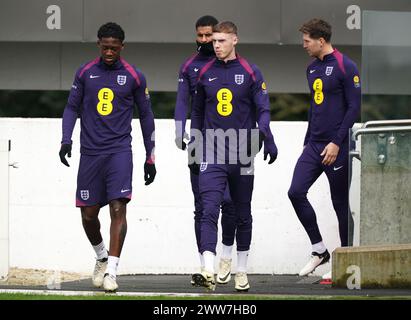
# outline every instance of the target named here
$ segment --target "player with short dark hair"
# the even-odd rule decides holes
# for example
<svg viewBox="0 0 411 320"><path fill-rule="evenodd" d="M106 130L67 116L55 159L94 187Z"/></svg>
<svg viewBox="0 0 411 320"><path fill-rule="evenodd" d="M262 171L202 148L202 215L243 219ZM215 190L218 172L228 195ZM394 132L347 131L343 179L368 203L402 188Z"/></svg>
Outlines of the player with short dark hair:
<svg viewBox="0 0 411 320"><path fill-rule="evenodd" d="M153 183L156 173L154 158L154 118L145 77L140 71L119 56L124 47L124 31L118 24L110 22L101 26L98 32L98 46L100 50L100 56L82 66L77 70L62 120L62 140L59 154L62 163L69 166L65 156L71 157L72 142L71 137L77 118L81 118L80 149L81 155L77 179L76 206L80 208L84 230L96 253L97 259L92 279L93 284L97 287L102 287L107 291L116 291L118 287L116 276L119 259L127 231L126 206L132 196L132 182L133 162L131 142L131 127L134 105L137 104L146 153L144 163L145 185ZM109 203L111 221L110 232L110 244L108 253L101 235L98 216L101 208Z"/></svg>
<svg viewBox="0 0 411 320"><path fill-rule="evenodd" d="M204 15L197 19L196 24L195 22L195 27L196 31L199 27L212 27L217 24L218 24L218 20L213 16L209 15ZM197 39L197 42L203 42L198 40L200 39ZM206 35L208 35L207 33ZM213 51L214 53L214 50Z"/></svg>
<svg viewBox="0 0 411 320"><path fill-rule="evenodd" d="M299 31L307 35L312 39L314 39L318 40L323 37L325 43L330 43L332 34L332 28L330 24L322 19L315 18L310 20L305 23L300 27Z"/></svg>
<svg viewBox="0 0 411 320"><path fill-rule="evenodd" d="M341 246L348 246L349 192L348 156L349 150L349 130L357 119L360 112L361 98L361 90L359 74L356 64L345 55L334 49L331 43L331 25L325 21L320 19L312 19L303 25L300 30L303 34L303 47L314 60L307 68L306 74L312 99L310 104L308 126L304 142L304 149L296 164L292 181L288 194L299 219L308 235L312 244L312 257L300 272L301 276L311 273L319 266L329 261L330 255L324 243L317 224L315 212L307 198L307 191L324 171L329 181L332 202L338 218Z"/></svg>

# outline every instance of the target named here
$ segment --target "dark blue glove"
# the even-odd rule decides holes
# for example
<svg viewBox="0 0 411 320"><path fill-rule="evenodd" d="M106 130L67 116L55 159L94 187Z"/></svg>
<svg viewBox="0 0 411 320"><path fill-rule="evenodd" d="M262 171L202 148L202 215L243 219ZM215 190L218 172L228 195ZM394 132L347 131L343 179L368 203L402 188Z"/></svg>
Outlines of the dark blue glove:
<svg viewBox="0 0 411 320"><path fill-rule="evenodd" d="M265 139L265 135L260 131L259 130L258 143L258 150L256 153L254 150L254 154L252 154L253 157L261 150L263 143ZM252 140L250 136L247 143L247 155L250 156L253 150L252 149Z"/></svg>
<svg viewBox="0 0 411 320"><path fill-rule="evenodd" d="M264 142L264 162L269 154L270 158L268 162L268 164L271 164L277 159L278 153L277 147L273 139L266 139Z"/></svg>

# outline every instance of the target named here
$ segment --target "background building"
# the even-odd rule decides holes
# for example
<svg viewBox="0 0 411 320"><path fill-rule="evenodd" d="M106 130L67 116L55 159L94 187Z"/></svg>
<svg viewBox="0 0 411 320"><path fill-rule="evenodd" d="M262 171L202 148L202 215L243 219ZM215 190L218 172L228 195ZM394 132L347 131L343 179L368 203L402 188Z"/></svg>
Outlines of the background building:
<svg viewBox="0 0 411 320"><path fill-rule="evenodd" d="M146 74L151 91L175 91L177 86L177 73L181 62L195 50L194 25L197 18L205 14L213 14L220 20L232 20L238 25L240 41L239 52L260 67L266 79L270 93L308 93L305 76L305 69L310 60L301 47L301 34L298 30L302 23L314 17L320 17L330 22L333 27L332 42L340 51L348 55L361 67L362 41L362 11L367 10L396 11L411 11L411 2L407 0L302 0L258 0L254 1L236 0L219 1L215 0L202 1L196 0L120 0L116 1L100 0L1 0L0 23L0 48L3 57L0 61L0 89L69 90L75 71L80 65L96 56L96 33L100 25L112 20L122 25L126 34L126 47L124 57L134 64ZM411 88L408 81L404 81L401 88L398 80L393 87L386 79L411 73L410 63L405 71L401 63L400 69L386 67L398 65L399 60L410 59L411 54L406 57L402 48L388 52L380 51L378 60L370 61L374 73L372 85L364 86L364 93L381 94L410 94ZM381 21L390 24L396 21Z"/></svg>

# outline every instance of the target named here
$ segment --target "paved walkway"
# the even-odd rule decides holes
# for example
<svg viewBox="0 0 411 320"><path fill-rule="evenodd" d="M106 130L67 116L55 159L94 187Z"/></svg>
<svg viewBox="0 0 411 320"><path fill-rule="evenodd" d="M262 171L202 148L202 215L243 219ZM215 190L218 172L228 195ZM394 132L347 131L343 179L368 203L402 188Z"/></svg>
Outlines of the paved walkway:
<svg viewBox="0 0 411 320"><path fill-rule="evenodd" d="M251 287L247 293L240 293L246 295L287 295L308 296L312 295L333 296L373 296L377 297L390 296L408 296L411 300L411 289L372 289L352 290L341 288L334 288L329 284L320 284L321 277L301 277L294 275L249 275L249 280ZM227 285L217 285L215 292L209 292L204 288L190 286L190 275L125 275L117 277L119 288L119 294L124 293L165 294L175 294L179 295L186 294L190 295L205 294L239 294L234 288L234 282L233 278ZM57 291L68 291L83 292L104 292L93 287L91 283L91 278L82 280L62 283ZM7 285L1 284L0 289L10 289L43 290L51 289L46 286L27 286Z"/></svg>

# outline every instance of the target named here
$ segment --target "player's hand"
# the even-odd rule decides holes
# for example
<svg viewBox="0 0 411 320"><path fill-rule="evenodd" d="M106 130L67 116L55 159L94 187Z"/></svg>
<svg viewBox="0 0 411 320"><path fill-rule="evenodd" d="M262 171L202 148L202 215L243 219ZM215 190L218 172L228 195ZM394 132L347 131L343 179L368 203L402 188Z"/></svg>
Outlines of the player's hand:
<svg viewBox="0 0 411 320"><path fill-rule="evenodd" d="M175 143L177 147L178 148L182 150L185 150L186 148L186 143L185 143L183 138L181 137L176 137L175 139Z"/></svg>
<svg viewBox="0 0 411 320"><path fill-rule="evenodd" d="M150 184L154 181L156 174L156 168L154 163L150 163L146 161L144 164L144 175L145 185L149 185Z"/></svg>
<svg viewBox="0 0 411 320"><path fill-rule="evenodd" d="M259 130L258 145L258 150L256 153L252 148L252 140L251 136L247 143L247 155L249 156L253 156L253 157L261 150L263 143L265 139L265 135Z"/></svg>
<svg viewBox="0 0 411 320"><path fill-rule="evenodd" d="M195 163L191 163L193 164L189 164L188 166L190 170L191 173L195 175L199 175L199 170L200 172L199 168L200 168L199 164Z"/></svg>
<svg viewBox="0 0 411 320"><path fill-rule="evenodd" d="M60 159L62 163L68 167L70 167L69 163L68 162L65 157L67 155L70 159L71 155L72 145L70 144L62 144L59 153Z"/></svg>
<svg viewBox="0 0 411 320"><path fill-rule="evenodd" d="M182 150L185 150L187 145L184 139L189 139L189 136L185 131L183 137L179 136L176 136L175 139L175 143L178 148Z"/></svg>
<svg viewBox="0 0 411 320"><path fill-rule="evenodd" d="M339 146L331 142L324 148L324 149L320 155L324 157L322 161L322 164L327 165L332 165L335 161L338 155L339 151Z"/></svg>
<svg viewBox="0 0 411 320"><path fill-rule="evenodd" d="M274 141L270 142L264 142L264 161L267 160L268 155L270 156L270 160L269 158L268 164L272 164L277 158L278 154L278 150L276 145Z"/></svg>
<svg viewBox="0 0 411 320"><path fill-rule="evenodd" d="M200 167L198 161L196 157L196 146L197 146L195 142L192 142L188 144L188 153L189 157L188 166L192 174L199 175L199 169Z"/></svg>
<svg viewBox="0 0 411 320"><path fill-rule="evenodd" d="M260 151L263 145L263 143L265 139L265 135L260 131L259 132L259 147L258 151Z"/></svg>

